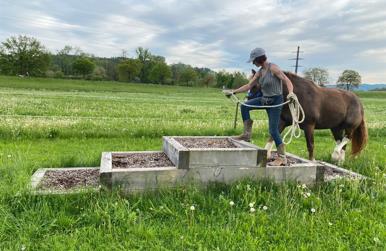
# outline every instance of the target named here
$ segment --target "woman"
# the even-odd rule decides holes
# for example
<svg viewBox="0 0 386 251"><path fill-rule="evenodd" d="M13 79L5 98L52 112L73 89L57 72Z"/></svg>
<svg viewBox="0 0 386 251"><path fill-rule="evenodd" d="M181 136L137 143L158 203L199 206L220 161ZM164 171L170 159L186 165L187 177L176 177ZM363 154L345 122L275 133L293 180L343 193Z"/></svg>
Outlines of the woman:
<svg viewBox="0 0 386 251"><path fill-rule="evenodd" d="M277 105L283 103L283 93L282 82L286 85L289 93L286 99L292 99L297 96L293 92L293 84L277 65L268 62L264 49L260 48L256 48L251 51L248 63L252 62L256 66L261 68L259 70L248 83L235 90L230 90L226 92L226 96L247 91L256 85L260 85L263 96L249 100L244 104L255 106L268 106ZM278 157L271 165L277 166L282 165L286 165L285 149L285 145L283 142L278 128L282 106L272 108L267 108L267 112L269 120L269 132L274 141L277 148ZM252 126L253 122L250 117L250 110L258 109L260 108L249 107L241 104L241 112L244 125L244 130L243 134L233 138L240 140L250 141L252 133Z"/></svg>

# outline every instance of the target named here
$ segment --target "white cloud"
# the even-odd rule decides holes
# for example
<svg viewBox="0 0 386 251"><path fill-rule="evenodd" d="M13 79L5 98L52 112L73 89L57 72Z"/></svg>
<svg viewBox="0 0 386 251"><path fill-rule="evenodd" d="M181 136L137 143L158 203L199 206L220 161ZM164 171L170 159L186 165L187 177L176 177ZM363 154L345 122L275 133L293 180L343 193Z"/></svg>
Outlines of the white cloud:
<svg viewBox="0 0 386 251"><path fill-rule="evenodd" d="M325 67L332 72L339 72L347 68L358 70L364 78L379 82L385 81L383 65L386 57L383 47L386 42L386 1L382 0L363 1L359 0L317 0L313 1L299 0L278 1L249 0L235 1L231 0L161 1L150 0L136 1L111 0L110 2L95 2L91 5L80 1L69 0L65 2L53 1L31 1L21 4L10 1L0 2L1 39L17 34L28 34L37 38L53 51L60 49L67 44L80 47L85 51L100 56L118 56L123 48L134 53L134 49L139 46L149 47L151 51L164 56L169 63L182 62L197 66L231 70L236 69L248 72L251 65L246 65L245 60L252 48L260 46L267 50L269 58L284 68L292 64L287 59L293 57L293 52L299 44L306 59L302 62L306 67L315 66Z"/></svg>
<svg viewBox="0 0 386 251"><path fill-rule="evenodd" d="M221 41L217 41L209 44L204 44L191 40L189 41L180 41L175 45L169 47L166 51L166 58L168 63L176 63L181 62L192 65L200 67L218 68L226 64L230 59L228 53L227 53L221 49Z"/></svg>

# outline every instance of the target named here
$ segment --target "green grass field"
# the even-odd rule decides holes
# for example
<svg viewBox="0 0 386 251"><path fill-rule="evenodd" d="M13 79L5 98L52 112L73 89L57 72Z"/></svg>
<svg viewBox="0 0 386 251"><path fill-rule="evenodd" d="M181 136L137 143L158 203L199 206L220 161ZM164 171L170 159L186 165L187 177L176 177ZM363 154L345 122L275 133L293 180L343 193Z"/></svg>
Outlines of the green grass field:
<svg viewBox="0 0 386 251"><path fill-rule="evenodd" d="M108 82L75 81L51 79L24 79L0 76L0 250L256 250L384 250L386 246L386 194L385 190L386 136L386 92L358 93L364 105L369 133L369 145L358 158L348 158L343 167L371 177L366 181L340 181L311 188L303 188L292 183L276 185L267 181L255 182L246 180L231 186L213 185L204 190L188 187L126 197L116 191L87 192L77 195L55 196L33 196L28 189L31 175L39 168L50 167L99 166L101 151L160 150L162 135L233 135L241 132L241 119L237 129L233 130L234 105L216 89L206 88L192 88ZM335 144L329 130L320 130L315 134L316 158L328 161ZM263 146L268 136L266 112L255 111L252 116L255 121L253 143ZM288 151L304 157L308 156L304 137L293 141L288 147ZM254 203L255 212L250 212L249 203ZM306 199L303 194L308 192L312 195ZM189 210L193 204L195 211Z"/></svg>

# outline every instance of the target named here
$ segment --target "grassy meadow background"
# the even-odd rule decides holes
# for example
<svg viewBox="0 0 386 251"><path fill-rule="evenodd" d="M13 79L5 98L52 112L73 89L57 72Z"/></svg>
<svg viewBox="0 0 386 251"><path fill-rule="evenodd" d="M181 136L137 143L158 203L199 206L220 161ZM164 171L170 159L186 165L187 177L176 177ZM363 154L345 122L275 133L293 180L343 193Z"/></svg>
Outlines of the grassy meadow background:
<svg viewBox="0 0 386 251"><path fill-rule="evenodd" d="M160 150L162 145L161 136L166 135L232 135L240 133L242 129L240 115L237 129L233 130L235 105L225 98L218 89L150 85L32 78L26 79L0 76L0 250L182 250L283 250L287 249L314 250L384 250L386 238L386 194L385 190L386 136L386 92L366 92L358 93L364 105L369 134L369 145L358 158L348 158L343 167L371 177L366 181L339 181L306 189L294 183L276 185L267 181L255 182L246 180L230 186L212 185L206 190L189 187L126 197L117 191L86 192L78 195L54 196L33 196L28 189L31 175L39 168L56 167L99 166L102 151ZM327 129L315 132L316 159L328 161L335 144L331 134ZM262 111L254 111L252 116L255 121L253 143L263 146L268 136L266 114ZM303 137L293 141L288 147L289 152L305 157L307 153L305 141ZM250 202L256 211L250 212Z"/></svg>

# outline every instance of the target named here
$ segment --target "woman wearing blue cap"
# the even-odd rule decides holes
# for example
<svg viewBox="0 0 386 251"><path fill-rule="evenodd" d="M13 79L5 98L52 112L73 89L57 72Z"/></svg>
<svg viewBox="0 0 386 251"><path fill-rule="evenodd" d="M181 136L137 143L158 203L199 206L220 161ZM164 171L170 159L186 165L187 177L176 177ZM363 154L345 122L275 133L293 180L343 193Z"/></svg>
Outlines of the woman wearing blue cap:
<svg viewBox="0 0 386 251"><path fill-rule="evenodd" d="M255 106L268 106L277 105L283 103L283 93L282 82L286 85L289 93L286 99L292 99L297 96L293 92L293 85L289 78L284 74L280 68L276 65L267 61L266 52L261 48L256 48L251 51L248 63L252 62L256 66L260 68L248 83L235 90L229 90L226 94L227 96L238 93L245 92L257 85L260 85L261 91L263 93L263 97L254 98L245 102L245 104ZM279 166L280 165L286 165L285 149L285 145L283 142L278 128L282 106L267 109L267 112L269 120L269 132L274 141L277 148L278 157L271 165ZM241 135L233 138L240 140L250 141L252 134L252 126L253 122L250 117L250 110L258 109L260 108L249 107L241 104L241 112L244 125L244 131Z"/></svg>

